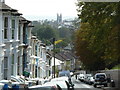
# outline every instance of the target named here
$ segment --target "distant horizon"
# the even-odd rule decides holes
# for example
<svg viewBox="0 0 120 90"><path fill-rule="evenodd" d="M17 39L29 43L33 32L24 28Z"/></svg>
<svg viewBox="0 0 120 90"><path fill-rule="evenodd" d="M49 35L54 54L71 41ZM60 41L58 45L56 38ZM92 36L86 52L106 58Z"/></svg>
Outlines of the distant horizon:
<svg viewBox="0 0 120 90"><path fill-rule="evenodd" d="M46 20L51 20L49 21L53 20L57 20L57 13L56 16L28 16L22 15L28 20L33 21ZM76 16L77 17L73 16L62 16L62 20L65 20L74 19L78 17Z"/></svg>
<svg viewBox="0 0 120 90"><path fill-rule="evenodd" d="M44 19L52 20L56 20L57 16L57 12L58 14L62 14L63 20L66 19L73 18L77 17L77 5L76 7L77 0L5 0L5 4L9 5L11 8L19 10L18 11L18 12L23 14L22 16L29 20L33 21L34 20L46 20Z"/></svg>

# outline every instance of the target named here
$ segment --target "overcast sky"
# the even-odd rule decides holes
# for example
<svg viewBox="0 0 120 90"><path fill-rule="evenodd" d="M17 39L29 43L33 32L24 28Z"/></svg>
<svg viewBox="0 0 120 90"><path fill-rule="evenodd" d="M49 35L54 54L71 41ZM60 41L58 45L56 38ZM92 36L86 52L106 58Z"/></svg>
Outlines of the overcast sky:
<svg viewBox="0 0 120 90"><path fill-rule="evenodd" d="M26 16L26 18L31 20L42 19L56 19L56 17L57 13L61 13L63 17L64 18L77 17L77 10L76 12L77 6L76 8L75 2L78 0L5 0L5 3L14 9L16 9L21 13L22 13L25 18Z"/></svg>

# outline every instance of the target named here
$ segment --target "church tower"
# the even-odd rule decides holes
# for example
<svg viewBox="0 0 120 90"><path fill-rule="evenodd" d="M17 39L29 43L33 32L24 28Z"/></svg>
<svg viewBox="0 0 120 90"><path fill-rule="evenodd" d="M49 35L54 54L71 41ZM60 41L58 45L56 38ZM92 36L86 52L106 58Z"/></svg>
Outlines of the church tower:
<svg viewBox="0 0 120 90"><path fill-rule="evenodd" d="M57 14L57 24L61 24L62 22L62 14Z"/></svg>

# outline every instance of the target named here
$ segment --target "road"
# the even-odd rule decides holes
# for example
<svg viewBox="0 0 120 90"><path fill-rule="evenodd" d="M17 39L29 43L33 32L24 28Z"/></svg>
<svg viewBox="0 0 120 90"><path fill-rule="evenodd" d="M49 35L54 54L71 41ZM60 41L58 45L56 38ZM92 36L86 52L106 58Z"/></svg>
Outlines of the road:
<svg viewBox="0 0 120 90"><path fill-rule="evenodd" d="M75 79L75 77L72 77L72 82L73 82L75 86L74 85L75 90L108 90L103 87L101 87L95 88L91 85L86 84L80 81Z"/></svg>

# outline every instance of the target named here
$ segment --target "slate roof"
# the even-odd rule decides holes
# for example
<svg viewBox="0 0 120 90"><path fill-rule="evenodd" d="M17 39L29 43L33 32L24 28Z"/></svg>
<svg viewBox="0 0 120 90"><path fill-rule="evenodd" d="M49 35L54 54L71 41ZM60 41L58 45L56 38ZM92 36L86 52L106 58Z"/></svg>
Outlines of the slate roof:
<svg viewBox="0 0 120 90"><path fill-rule="evenodd" d="M31 21L30 21L25 18L21 16L19 18L19 22L22 23L29 24L28 26L31 27L35 27L32 25L28 23L31 23Z"/></svg>
<svg viewBox="0 0 120 90"><path fill-rule="evenodd" d="M67 57L66 56L61 54L62 53L58 53L54 56L57 58L62 61L66 60Z"/></svg>
<svg viewBox="0 0 120 90"><path fill-rule="evenodd" d="M14 9L13 9L4 3L0 2L0 10L5 11L11 11L16 12L18 10Z"/></svg>
<svg viewBox="0 0 120 90"><path fill-rule="evenodd" d="M0 2L0 11L8 12L12 12L10 13L15 16L19 16L23 14L19 13L18 14L18 10L12 8L4 3Z"/></svg>
<svg viewBox="0 0 120 90"><path fill-rule="evenodd" d="M70 60L70 59L66 54L65 52L61 52L57 54L61 55L60 56L64 58L64 60Z"/></svg>
<svg viewBox="0 0 120 90"><path fill-rule="evenodd" d="M62 52L55 54L55 58L56 58L62 61L71 60L74 58L76 59L76 58L75 54L70 51L68 52L62 51L64 52ZM46 52L50 54L49 55L53 56L53 52L50 51Z"/></svg>
<svg viewBox="0 0 120 90"><path fill-rule="evenodd" d="M0 9L13 9L4 3L0 2Z"/></svg>

